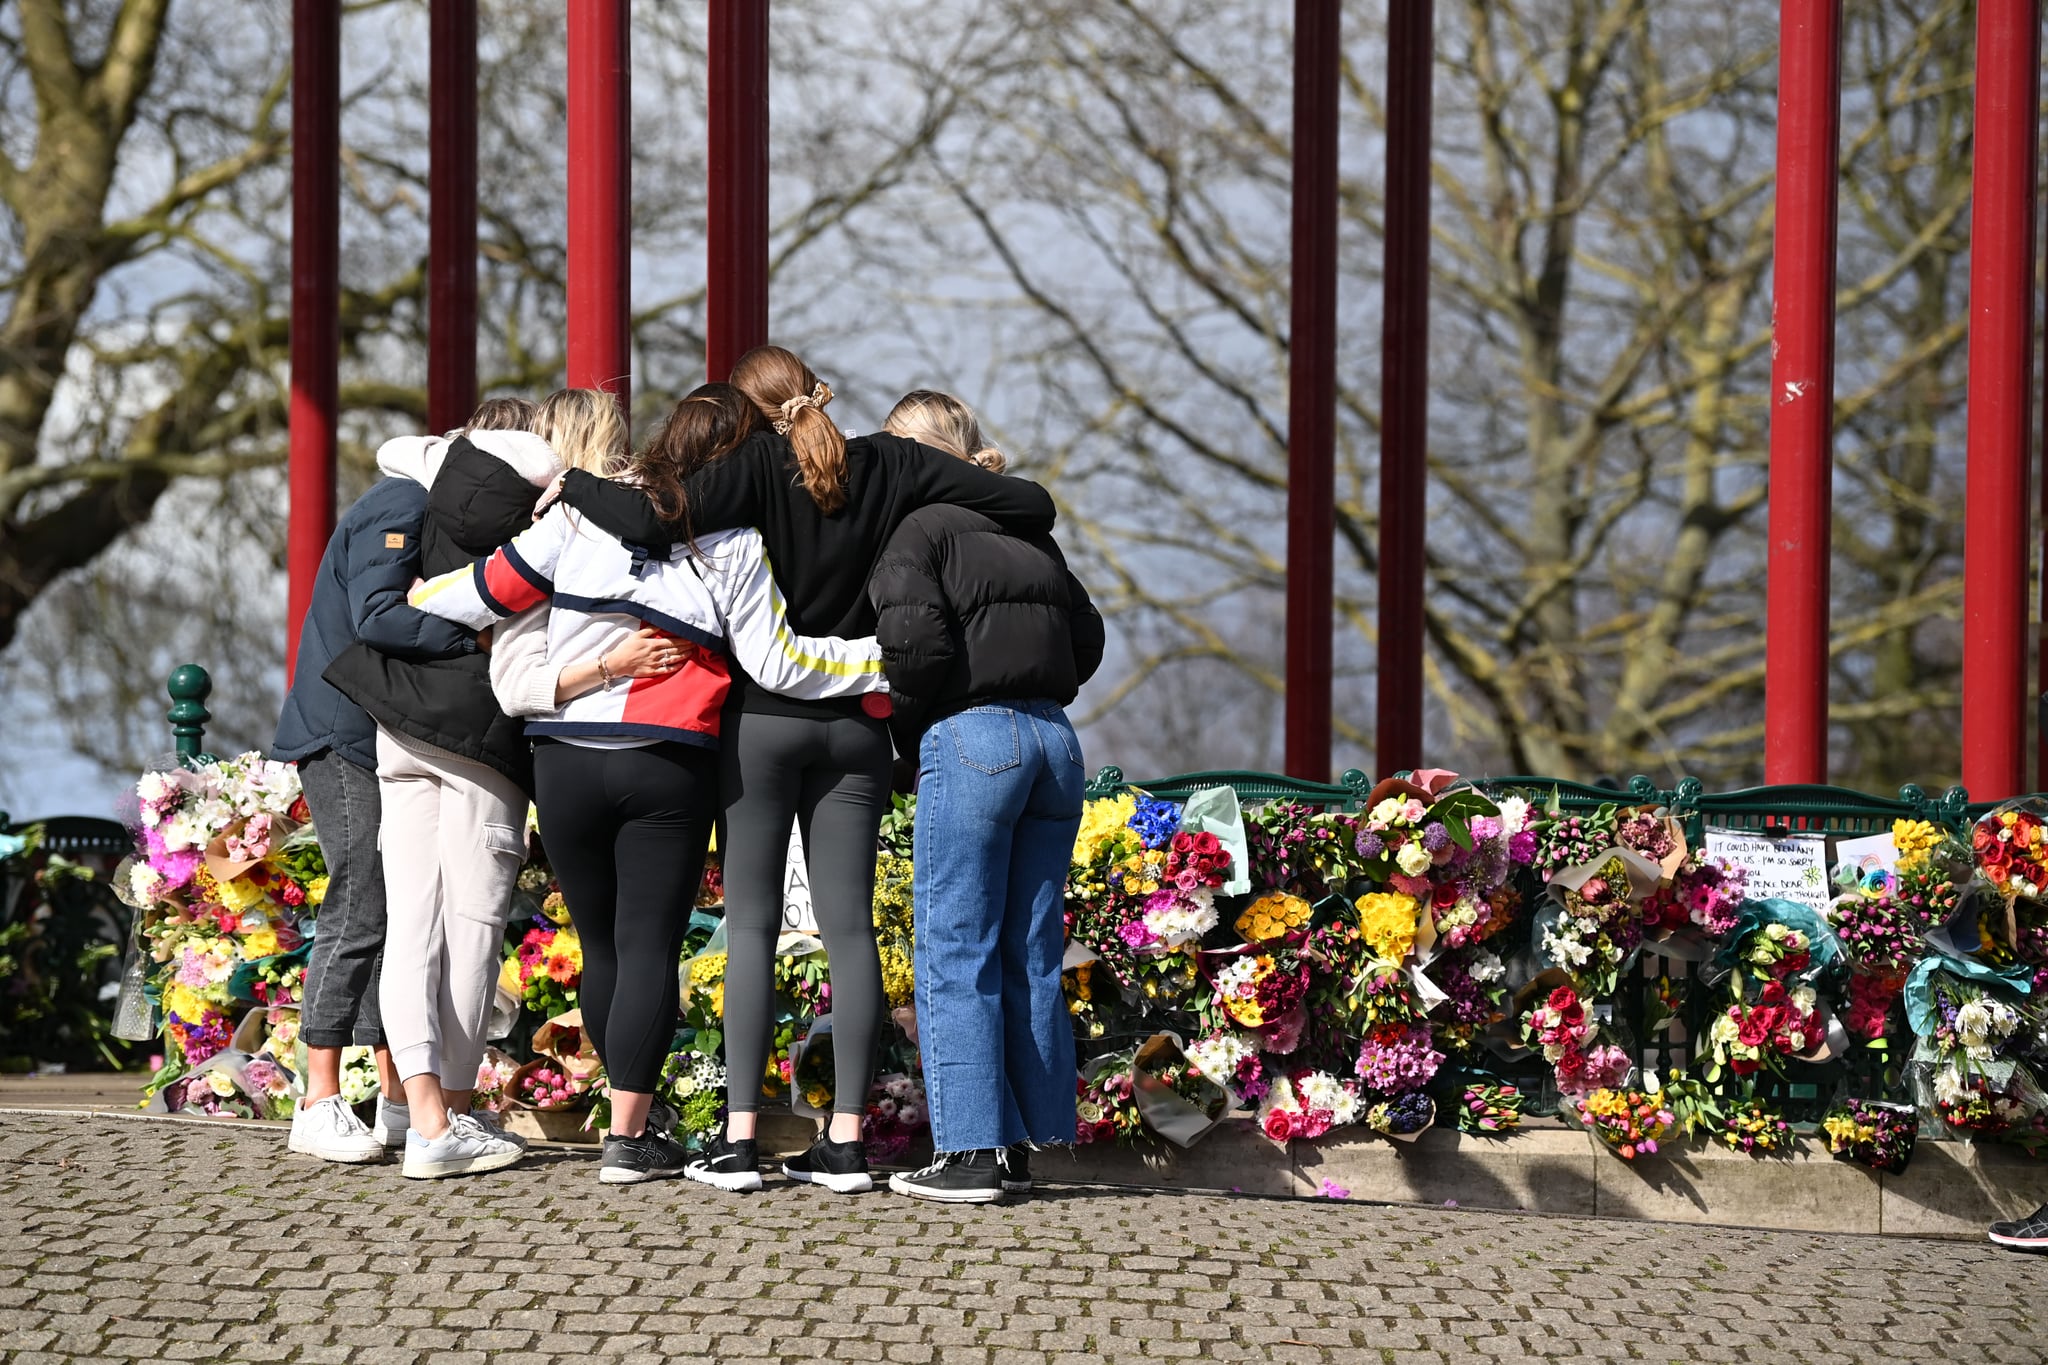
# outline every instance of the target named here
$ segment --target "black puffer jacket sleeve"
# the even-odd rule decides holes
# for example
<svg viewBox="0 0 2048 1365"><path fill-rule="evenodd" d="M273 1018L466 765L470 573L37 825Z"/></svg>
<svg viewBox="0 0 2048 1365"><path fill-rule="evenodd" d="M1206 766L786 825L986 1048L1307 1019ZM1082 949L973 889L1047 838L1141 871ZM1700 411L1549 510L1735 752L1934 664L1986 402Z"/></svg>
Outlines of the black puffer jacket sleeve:
<svg viewBox="0 0 2048 1365"><path fill-rule="evenodd" d="M941 545L914 517L893 538L870 578L869 593L878 615L876 637L881 647L899 736L920 732L936 698L942 696L963 648L959 624L948 605L939 558Z"/></svg>
<svg viewBox="0 0 2048 1365"><path fill-rule="evenodd" d="M1099 670L1105 653L1106 637L1104 621L1080 579L1068 569L1066 577L1072 604L1069 609L1069 629L1075 664L1077 682L1085 685Z"/></svg>

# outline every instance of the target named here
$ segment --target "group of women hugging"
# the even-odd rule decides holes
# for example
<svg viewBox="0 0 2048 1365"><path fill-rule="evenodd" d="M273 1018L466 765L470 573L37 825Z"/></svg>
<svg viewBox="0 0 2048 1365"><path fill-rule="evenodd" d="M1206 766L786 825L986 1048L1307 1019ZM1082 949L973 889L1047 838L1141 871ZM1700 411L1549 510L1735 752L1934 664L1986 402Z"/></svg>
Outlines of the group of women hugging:
<svg viewBox="0 0 2048 1365"><path fill-rule="evenodd" d="M469 1103L485 1042L514 882L526 856L528 799L585 952L580 1004L611 1093L599 1180L626 1184L679 1175L734 1192L763 1185L755 1131L774 1015L773 976L791 824L798 826L833 985L835 1109L809 1150L782 1163L786 1177L848 1194L873 1188L860 1130L885 1003L870 908L878 834L900 753L916 765L916 1006L936 1158L889 1181L900 1194L975 1203L1029 1191L1029 1150L1073 1138L1074 1045L1061 990L1064 877L1083 804L1082 750L1063 710L1102 659L1103 622L1051 537L1055 507L1042 487L1008 476L971 410L947 394L919 390L896 404L882 433L848 438L825 412L833 391L790 351L768 345L683 399L637 452L616 399L595 389L485 402L462 432L386 442L379 481L341 518L321 566L272 754L297 763L330 873L301 1005L308 1088L291 1124L291 1149L332 1161L369 1162L401 1149L407 1178L498 1170L521 1159L525 1142ZM723 1026L729 1087L724 1132L695 1153L676 1141L676 1116L654 1094L678 1021L678 960L714 826L723 863L728 951ZM376 1046L383 1094L368 1125L340 1097L341 1048Z"/></svg>

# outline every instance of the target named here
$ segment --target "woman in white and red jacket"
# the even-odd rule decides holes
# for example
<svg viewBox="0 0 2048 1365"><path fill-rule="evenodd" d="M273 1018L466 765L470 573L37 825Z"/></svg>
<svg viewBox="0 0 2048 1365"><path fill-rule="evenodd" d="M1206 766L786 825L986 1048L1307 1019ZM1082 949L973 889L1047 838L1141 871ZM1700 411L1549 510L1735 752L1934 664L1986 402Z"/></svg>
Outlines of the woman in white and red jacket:
<svg viewBox="0 0 2048 1365"><path fill-rule="evenodd" d="M719 801L717 746L733 660L762 686L807 699L853 698L885 689L876 642L796 636L785 621L758 535L750 530L705 536L690 545L631 546L560 505L505 547L466 570L424 583L411 596L420 609L479 629L547 601L547 658L551 662L596 658L604 673L607 650L649 628L670 644L675 670L636 680L606 676L598 689L565 699L552 713L531 721L540 827L585 951L580 1004L611 1085L613 1114L600 1180L625 1184L682 1173L687 1154L668 1136L669 1116L651 1112L652 1093L676 1025L678 957ZM760 420L752 405L725 385L708 385L686 398L625 475L679 516L682 478L738 444Z"/></svg>

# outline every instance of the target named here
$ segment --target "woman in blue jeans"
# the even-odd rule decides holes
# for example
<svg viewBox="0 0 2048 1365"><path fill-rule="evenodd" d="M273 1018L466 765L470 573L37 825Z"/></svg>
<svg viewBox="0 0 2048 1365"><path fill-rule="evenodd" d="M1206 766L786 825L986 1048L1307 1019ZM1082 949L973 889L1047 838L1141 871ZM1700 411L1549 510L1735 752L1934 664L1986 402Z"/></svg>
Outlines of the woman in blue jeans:
<svg viewBox="0 0 2048 1365"><path fill-rule="evenodd" d="M1102 661L1103 622L1050 536L1015 537L975 511L932 505L910 515L892 536L869 579L900 748L919 757L914 867L916 999L936 1159L928 1168L890 1179L898 1193L947 1202L986 1202L1030 1191L1027 1153L1033 1145L1072 1142L1075 1129L1076 1072L1071 1026L1062 991L1064 884L1082 811L1085 777L1080 744L1062 709ZM904 398L890 416L887 429L1000 473L1004 457L984 442L972 411L948 395L921 390Z"/></svg>

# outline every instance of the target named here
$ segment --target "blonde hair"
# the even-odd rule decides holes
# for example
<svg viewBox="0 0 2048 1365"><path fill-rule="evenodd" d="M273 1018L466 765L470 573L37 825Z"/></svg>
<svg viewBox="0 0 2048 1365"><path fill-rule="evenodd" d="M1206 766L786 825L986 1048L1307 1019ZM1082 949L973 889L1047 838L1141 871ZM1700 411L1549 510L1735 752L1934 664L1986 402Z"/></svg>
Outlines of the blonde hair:
<svg viewBox="0 0 2048 1365"><path fill-rule="evenodd" d="M605 477L621 469L629 455L629 427L616 397L597 389L565 389L554 392L541 402L532 429L552 448L563 465Z"/></svg>
<svg viewBox="0 0 2048 1365"><path fill-rule="evenodd" d="M985 440L973 410L952 395L933 390L917 390L905 395L890 412L883 427L889 433L921 442L995 473L1005 472L1008 457Z"/></svg>
<svg viewBox="0 0 2048 1365"><path fill-rule="evenodd" d="M845 506L847 473L845 436L823 410L834 394L794 353L772 344L752 349L740 358L731 372L730 383L754 403L779 434L786 435L801 469L803 485L820 511L830 514Z"/></svg>

